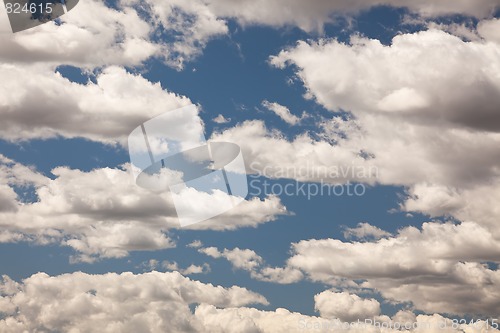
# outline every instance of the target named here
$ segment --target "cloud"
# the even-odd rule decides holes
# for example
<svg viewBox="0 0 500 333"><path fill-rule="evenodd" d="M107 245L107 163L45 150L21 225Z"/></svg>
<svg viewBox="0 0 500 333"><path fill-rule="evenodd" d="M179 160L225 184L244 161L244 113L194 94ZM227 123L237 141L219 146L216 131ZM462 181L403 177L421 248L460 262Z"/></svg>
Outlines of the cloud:
<svg viewBox="0 0 500 333"><path fill-rule="evenodd" d="M297 26L306 31L321 30L325 23L334 22L337 17L345 15L350 15L379 6L389 6L399 8L405 8L424 17L432 17L456 14L460 14L482 18L490 16L499 5L498 0L468 0L458 3L453 0L436 1L430 0L418 1L402 0L391 0L375 1L371 0L341 1L316 0L305 2L298 0L261 0L257 1L245 0L235 2L230 0L209 0L207 2L210 9L219 16L235 18L242 25L250 25L261 24L273 26L281 26L290 25Z"/></svg>
<svg viewBox="0 0 500 333"><path fill-rule="evenodd" d="M256 227L263 223L272 222L276 220L280 216L284 216L289 214L286 207L281 202L280 198L276 196L269 196L262 200L255 198L244 201L231 210L212 219L186 227L186 229L195 230L214 230L219 231L230 230L234 230L245 227Z"/></svg>
<svg viewBox="0 0 500 333"><path fill-rule="evenodd" d="M212 119L215 123L220 124L225 124L230 122L231 120L231 118L226 118L221 114L218 115L218 116Z"/></svg>
<svg viewBox="0 0 500 333"><path fill-rule="evenodd" d="M177 262L176 262L165 261L161 262L161 267L167 270L172 271L177 271L183 275L200 274L205 274L209 272L210 272L210 267L208 264L198 265L191 264L191 265L184 269L180 269L177 263Z"/></svg>
<svg viewBox="0 0 500 333"><path fill-rule="evenodd" d="M370 288L380 292L383 297L396 302L410 302L418 309L428 313L477 314L497 316L499 307L497 291L500 284L500 271L487 266L485 262L497 262L500 255L500 240L494 237L491 232L475 223L469 222L458 224L430 222L424 223L421 230L414 227L406 227L399 230L397 235L370 242L344 242L334 239L304 240L292 245L293 253L287 263L287 267L300 269L312 280L336 285L343 280L352 288Z"/></svg>
<svg viewBox="0 0 500 333"><path fill-rule="evenodd" d="M327 140L319 140L306 133L299 135L291 141L286 140L278 131L268 130L262 121L247 121L220 133L215 133L212 139L216 141L227 141L236 143L240 146L245 157L246 167L249 173L262 175L268 178L289 178L307 182L312 181L336 184L343 184L349 181L358 181L372 184L377 181L377 166L361 156L361 151L352 150L350 151Z"/></svg>
<svg viewBox="0 0 500 333"><path fill-rule="evenodd" d="M302 280L303 274L297 269L289 267L270 267L266 265L263 258L254 251L249 249L243 249L235 248L231 250L225 249L221 252L216 247L198 248L198 252L202 253L214 258L224 258L230 262L234 268L243 270L249 272L252 278L262 281L283 284L290 284Z"/></svg>
<svg viewBox="0 0 500 333"><path fill-rule="evenodd" d="M70 64L90 68L111 64L118 65L138 65L152 56L159 54L159 46L149 39L153 31L147 22L132 8L109 8L103 1L92 0L79 3L76 8L60 18L62 24L58 25L53 21L16 34L11 34L7 18L1 21L0 32L0 41L4 46L0 52L0 58L4 62L21 64L36 63L41 63L57 65L62 64Z"/></svg>
<svg viewBox="0 0 500 333"><path fill-rule="evenodd" d="M224 35L228 33L228 28L226 22L209 9L203 1L197 0L188 2L180 0L171 0L167 1L155 0L140 1L136 0L123 0L121 4L130 5L135 8L139 8L149 14L151 18L150 21L157 31L161 31L164 35L163 40L174 40L171 42L166 42L162 44L162 50L166 55L164 58L168 64L181 69L185 61L190 61L201 54L203 49L210 40L218 36Z"/></svg>
<svg viewBox="0 0 500 333"><path fill-rule="evenodd" d="M500 200L500 181L497 177L486 183L480 183L473 187L460 188L448 187L442 185L423 183L412 186L408 191L408 195L402 206L402 210L419 212L433 216L449 215L463 221L475 221L488 228L495 237L500 237L500 232L497 227L500 214L500 209L496 203Z"/></svg>
<svg viewBox="0 0 500 333"><path fill-rule="evenodd" d="M217 18L198 1L189 3L171 0L167 2L148 1L146 4L131 0L118 1L114 9L102 1L91 0L78 3L76 8L60 18L61 24L50 22L33 29L15 34L10 33L7 19L1 21L0 32L0 43L5 46L0 51L0 59L10 63L42 63L54 65L69 64L89 69L109 65L136 66L153 57L163 59L168 65L181 69L185 61L190 61L201 54L204 47L210 39L227 33L226 22ZM157 38L158 36L167 37L175 34L176 38Z"/></svg>
<svg viewBox="0 0 500 333"><path fill-rule="evenodd" d="M380 314L380 303L374 299L362 299L357 295L346 292L341 292L325 291L314 296L315 304L315 309L320 312L321 316L324 318L337 318L345 322L354 322L358 320L363 321L366 319L374 318Z"/></svg>
<svg viewBox="0 0 500 333"><path fill-rule="evenodd" d="M9 186L3 184L1 185L0 186L0 212L13 211L17 210L17 195L13 189Z"/></svg>
<svg viewBox="0 0 500 333"><path fill-rule="evenodd" d="M195 248L199 248L203 246L203 243L199 240L194 240L194 241L187 245L187 247Z"/></svg>
<svg viewBox="0 0 500 333"><path fill-rule="evenodd" d="M25 234L27 240L33 239L39 242L55 242L74 248L79 254L74 260L90 261L100 258L125 257L130 251L166 249L176 245L167 235L173 230L180 227L177 221L176 211L169 192L155 193L146 190L134 184L130 171L126 168L109 168L97 169L87 172L61 167L52 170L55 179L47 178L15 162L8 162L7 166L0 164L0 179L10 179L7 184L28 182L34 186L37 198L34 202L22 204L16 201L15 209L0 212L0 226L12 234ZM188 229L205 230L233 230L243 227L255 227L260 224L272 221L278 216L286 213L286 209L277 197L270 197L263 200L257 198L245 201L228 213L207 221L193 225ZM0 190L4 189L2 196L13 196L11 187L4 185Z"/></svg>
<svg viewBox="0 0 500 333"><path fill-rule="evenodd" d="M401 327L408 332L445 333L460 332L473 332L478 330L486 329L487 325L484 321L480 321L476 324L466 324L458 326L450 319L436 314L432 316L420 315L411 317L398 313L392 318L381 316L370 320L377 320L377 326L362 322L361 324L345 322L336 319L332 320L318 317L308 316L281 308L271 311L262 311L252 308L232 308L218 309L214 306L202 304L196 308L195 315L203 324L206 330L216 332L238 332L251 333L258 332L281 333L310 331L325 332L355 332L362 333L401 332ZM491 328L494 332L498 330Z"/></svg>
<svg viewBox="0 0 500 333"><path fill-rule="evenodd" d="M348 239L350 238L354 238L362 240L367 239L378 239L386 237L391 236L391 233L385 231L377 227L370 225L369 223L363 222L358 224L356 228L346 228L344 232L344 237Z"/></svg>
<svg viewBox="0 0 500 333"><path fill-rule="evenodd" d="M24 66L5 65L0 65L0 74L4 79L0 87L0 114L3 120L0 126L2 138L15 141L60 136L69 138L80 137L109 144L120 143L125 144L126 138L134 128L154 116L192 103L188 99L165 90L159 84L154 84L138 75L128 73L125 69L114 66L106 68L96 76L96 83L79 84L72 82L49 70ZM188 134L193 122L199 122L199 118L194 117L182 125Z"/></svg>
<svg viewBox="0 0 500 333"><path fill-rule="evenodd" d="M12 160L0 154L0 184L6 184L21 187L32 185L39 186L45 185L48 183L48 179L44 176L37 172L35 168L23 165Z"/></svg>
<svg viewBox="0 0 500 333"><path fill-rule="evenodd" d="M299 42L295 48L282 52L271 60L274 65L282 67L288 64L296 65L310 95L327 108L334 111L345 110L358 114L365 112L372 112L428 126L446 126L463 127L496 132L500 130L498 113L495 107L499 102L500 82L498 78L496 65L498 61L496 55L500 49L500 45L490 36L489 31L493 31L498 25L497 20L483 21L483 28L477 31L486 39L467 42L455 36L440 30L432 29L411 34L402 34L393 38L391 45L386 46L376 40L353 36L349 45L333 40L322 40L316 43ZM450 60L449 53L454 51L454 57Z"/></svg>
<svg viewBox="0 0 500 333"><path fill-rule="evenodd" d="M263 106L274 113L289 125L295 125L301 122L301 121L306 115L304 112L303 114L300 118L292 114L288 108L284 106L274 102L272 103L266 100L265 99L262 103L262 107Z"/></svg>
<svg viewBox="0 0 500 333"><path fill-rule="evenodd" d="M138 1L119 1L113 8L98 0L82 1L73 11L61 17L61 23L50 22L16 34L10 34L7 19L1 21L0 43L4 46L0 51L0 75L3 79L0 88L1 138L12 141L38 139L60 136L69 138L80 137L109 144L124 143L124 137L138 125L156 115L190 104L189 99L164 90L161 85L149 82L140 75L127 73L125 67L133 69L139 68L151 57L162 59L169 65L181 70L185 63L200 55L210 39L227 33L227 27L224 21L217 18L201 2L169 1L150 1L146 4ZM86 84L79 84L62 77L56 70L60 65L74 65L90 78Z"/></svg>
<svg viewBox="0 0 500 333"><path fill-rule="evenodd" d="M0 282L0 306L2 310L0 328L2 332L51 331L94 331L97 326L101 332L201 332L267 332L272 333L299 332L322 329L334 332L399 332L399 330L384 329L367 324L358 327L350 325L339 320L310 316L280 308L273 311L265 311L247 307L251 304L269 304L262 295L237 286L228 287L214 286L189 279L176 272L165 273L153 272L141 274L134 274L127 272L121 274L109 273L101 275L92 275L78 272L56 276L50 276L44 273L35 274L21 282L17 282L4 275ZM461 329L453 329L451 320L436 314L432 316L420 315L416 316L410 312L400 312L391 318L384 316L373 318L381 322L408 322L415 325L410 327L409 332L452 332L473 331L485 326L484 322L472 325L461 325ZM326 291L319 298L322 308L332 304L326 299L331 295ZM369 304L361 303L356 299L355 304L370 308ZM197 305L193 313L190 309L190 305ZM445 331L441 326L445 324L449 327Z"/></svg>
<svg viewBox="0 0 500 333"><path fill-rule="evenodd" d="M237 286L226 288L191 280L176 272L168 273L151 272L137 275L131 273L95 275L75 273L51 277L43 273L35 274L18 284L5 276L0 284L1 291L0 302L3 314L0 324L0 331L7 332L38 331L42 330L55 331L94 331L97 326L101 332L202 332L203 328L198 320L192 315L189 305L198 303L214 305L218 307L235 307L251 304L268 304L263 296Z"/></svg>
<svg viewBox="0 0 500 333"><path fill-rule="evenodd" d="M215 258L223 257L232 263L235 268L251 271L261 265L263 259L259 256L252 250L236 248L232 250L224 249L224 252L219 252L216 247L212 247L205 249L200 249L199 251Z"/></svg>

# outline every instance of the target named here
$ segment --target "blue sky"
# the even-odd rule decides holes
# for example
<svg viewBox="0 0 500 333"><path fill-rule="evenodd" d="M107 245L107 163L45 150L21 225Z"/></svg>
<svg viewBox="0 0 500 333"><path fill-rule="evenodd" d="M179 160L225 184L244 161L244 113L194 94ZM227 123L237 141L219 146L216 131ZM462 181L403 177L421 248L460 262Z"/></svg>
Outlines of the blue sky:
<svg viewBox="0 0 500 333"><path fill-rule="evenodd" d="M346 322L375 317L385 321L446 322L446 318L493 319L500 315L500 306L494 295L498 292L500 247L495 200L499 195L497 106L500 87L496 54L500 49L494 1L483 1L484 10L474 9L467 2L447 12L429 1L401 8L386 0L386 6L336 7L316 10L316 3L306 10L297 1L290 5L290 17L276 15L275 22L251 6L240 10L211 1L187 5L150 1L147 8L134 1L108 4L97 1L82 2L57 25L51 23L20 33L18 40L6 30L0 38L15 53L32 51L27 61L18 61L5 51L0 53L3 75L13 84L0 83L0 114L5 125L0 127L0 153L8 162L0 160L0 182L7 198L15 190L15 209L0 212L0 266L4 281L0 285L0 318L12 318L21 328L60 331L89 327L82 318L54 323L41 314L25 319L10 311L9 303L30 314L28 305L13 298L34 284L33 302L38 302L37 281L46 279L39 271L62 281L67 272L75 291L62 291L76 298L85 278L72 275L79 271L109 282L97 282L96 293L100 298L102 285L124 278L123 272L132 272L138 289L150 273L160 280L176 271L201 283L211 296L210 284L225 287L242 286L250 301L219 304L183 299L173 305L188 308L189 329L163 314L164 322L131 322L129 310L120 311L121 330L111 325L104 314L102 325L109 332L140 328L146 331L254 331L297 330L297 318L278 313L281 307L314 323L337 319ZM176 227L168 207L154 207L166 215L154 214L125 198L128 193L152 202L154 195L137 188L126 165L131 160L124 139L133 129L154 116L191 103L197 105L207 138L222 139L240 144L247 165L254 161L268 165L324 167L374 164L381 174L374 182L361 179L320 179L328 183L360 184L367 188L363 196L306 196L248 197L245 204L201 229ZM253 308L274 319L272 325L250 315L242 330L230 320L238 307ZM163 6L184 13L171 21L148 27L147 16ZM80 18L104 9L113 13L107 28L97 23L86 25ZM6 91L46 77L40 92L8 96ZM291 125L262 102L276 103L303 120ZM319 183L319 179L261 178L277 186ZM204 306L214 306L225 319L215 320L205 317ZM68 46L66 29L77 29L75 49ZM127 50L124 42L138 38L144 45ZM57 47L41 46L36 41L55 37ZM198 274L184 271L191 265L211 268ZM155 308L139 313L146 318L163 315ZM285 273L267 276L266 269L285 269ZM19 282L14 292L7 288L8 278ZM53 101L73 93L60 108ZM95 36L95 44L87 44L86 29ZM0 330L16 331L1 319ZM213 121L219 114L229 120L223 124ZM103 53L80 53L94 46ZM251 291L264 296L268 303L258 301ZM307 24L321 24L321 30L307 29ZM133 10L142 14L123 21ZM468 305L461 302L471 295L476 295ZM268 220L256 214L268 210ZM118 303L109 296L100 302ZM159 298L162 307L172 301ZM234 249L247 250L247 257ZM248 266L249 259L261 263Z"/></svg>

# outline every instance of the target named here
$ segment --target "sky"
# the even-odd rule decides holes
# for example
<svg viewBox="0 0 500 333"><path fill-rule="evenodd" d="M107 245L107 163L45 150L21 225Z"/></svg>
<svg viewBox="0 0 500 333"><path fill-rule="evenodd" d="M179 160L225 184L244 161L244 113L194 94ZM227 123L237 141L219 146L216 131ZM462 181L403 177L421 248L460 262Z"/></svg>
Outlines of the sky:
<svg viewBox="0 0 500 333"><path fill-rule="evenodd" d="M500 231L498 227L500 188L500 0L343 1L250 0L127 0L115 1L84 0L58 19L13 34L5 8L0 10L0 332L401 332L495 332L500 324ZM242 197L211 189L208 193L182 192L183 211L195 216L212 212L223 199L238 199L241 203L203 222L183 226L175 191L154 191L137 183L130 133L162 115L176 119L157 134L238 144L244 163L249 195ZM172 146L159 143L160 154L175 154ZM176 174L161 175L164 181L175 181ZM182 117L171 116L181 108Z"/></svg>

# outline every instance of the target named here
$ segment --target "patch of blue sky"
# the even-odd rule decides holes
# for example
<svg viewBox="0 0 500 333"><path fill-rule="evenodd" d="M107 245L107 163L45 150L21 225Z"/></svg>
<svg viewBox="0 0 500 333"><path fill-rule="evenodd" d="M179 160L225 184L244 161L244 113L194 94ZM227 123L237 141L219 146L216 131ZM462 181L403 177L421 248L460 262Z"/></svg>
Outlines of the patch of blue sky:
<svg viewBox="0 0 500 333"><path fill-rule="evenodd" d="M0 139L0 153L17 162L26 165L34 166L36 170L48 177L54 178L50 171L57 167L63 166L84 171L89 171L97 168L110 167L115 167L129 162L129 156L127 151L120 147L98 143L79 138L72 139L56 138L44 140L37 139L24 142L12 143Z"/></svg>
<svg viewBox="0 0 500 333"><path fill-rule="evenodd" d="M60 73L63 77L73 82L85 85L90 82L96 84L96 77L94 73L90 73L87 71L83 71L79 68L74 66L68 65L59 65L55 71Z"/></svg>

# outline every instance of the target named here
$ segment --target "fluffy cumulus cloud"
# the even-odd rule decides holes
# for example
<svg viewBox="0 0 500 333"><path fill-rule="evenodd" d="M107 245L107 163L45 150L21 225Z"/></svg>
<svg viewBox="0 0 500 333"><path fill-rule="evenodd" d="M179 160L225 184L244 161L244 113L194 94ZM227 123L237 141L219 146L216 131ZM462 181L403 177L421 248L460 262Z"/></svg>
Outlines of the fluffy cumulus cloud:
<svg viewBox="0 0 500 333"><path fill-rule="evenodd" d="M189 2L175 1L160 2L152 1L144 3L130 0L118 1L115 7L109 7L104 1L92 0L80 2L77 7L61 18L62 24L49 23L14 35L8 33L10 29L5 11L1 11L2 18L0 40L3 47L0 53L0 59L10 63L22 63L31 62L53 64L70 64L81 67L92 68L109 64L135 66L152 57L158 57L173 67L182 68L184 62L191 60L202 52L203 48L210 39L227 33L226 24L205 8L200 1ZM156 38L164 33L177 36L173 39Z"/></svg>
<svg viewBox="0 0 500 333"><path fill-rule="evenodd" d="M332 22L336 16L353 14L370 8L383 5L401 8L406 8L425 17L429 17L453 14L462 14L467 16L486 17L492 14L500 4L499 0L468 0L457 2L453 0L440 1L426 0L422 1L400 0L367 0L345 1L314 0L305 2L300 0L260 0L256 1L248 0L237 1L225 0L207 0L208 5L217 15L236 18L242 25L263 24L275 26L295 25L305 30L321 30L325 22Z"/></svg>
<svg viewBox="0 0 500 333"><path fill-rule="evenodd" d="M139 266L147 270L155 270L162 269L168 271L173 271L178 272L183 275L200 274L205 274L210 273L211 269L210 265L206 263L199 265L192 264L185 268L180 268L178 262L165 260L161 262L155 259L151 259L151 260L144 262Z"/></svg>
<svg viewBox="0 0 500 333"><path fill-rule="evenodd" d="M307 133L300 135L289 141L279 132L268 129L262 121L255 120L245 122L220 133L215 133L212 138L216 140L234 142L239 144L244 154L248 172L264 176L268 178L288 178L303 181L314 181L335 184L342 184L349 181L358 181L373 184L378 181L378 166L364 157L361 150L348 150L327 139L318 139Z"/></svg>
<svg viewBox="0 0 500 333"><path fill-rule="evenodd" d="M22 165L4 158L0 168L0 183L3 196L9 199L0 213L0 221L4 234L4 241L17 241L21 234L25 240L35 240L39 242L59 242L76 250L81 255L76 259L90 261L97 257L122 257L134 250L152 250L173 247L174 243L168 236L169 230L180 227L177 221L177 214L169 192L155 193L141 188L133 183L133 177L128 169L97 169L87 172L62 167L52 170L55 179L48 178ZM262 223L275 220L278 215L286 214L286 210L277 197L270 197L264 200L254 199L245 201L228 213L188 227L199 230L232 230L243 227L254 227ZM13 193L14 186L33 186L38 200L28 203L20 203Z"/></svg>
<svg viewBox="0 0 500 333"><path fill-rule="evenodd" d="M371 225L369 223L363 222L358 224L356 228L346 228L344 231L344 237L349 239L350 238L361 239L359 240L368 239L378 239L392 235L390 233L379 228Z"/></svg>
<svg viewBox="0 0 500 333"><path fill-rule="evenodd" d="M357 113L366 112L385 114L389 117L400 118L424 125L464 127L488 131L498 132L499 115L495 107L499 102L498 54L500 46L491 34L500 27L500 20L483 21L482 27L477 32L481 40L467 42L458 37L440 30L432 29L412 34L397 35L389 46L382 45L379 41L353 36L349 45L332 40L324 40L317 43L299 42L296 47L288 51L283 51L271 60L274 65L282 67L286 64L294 64L300 69L299 73L310 93L319 103L332 110L345 110ZM448 56L453 52L453 57Z"/></svg>
<svg viewBox="0 0 500 333"><path fill-rule="evenodd" d="M152 30L149 24L139 16L137 12L131 8L119 10L108 7L104 2L96 0L79 2L77 7L61 18L63 24L57 25L53 22L47 23L26 31L14 34L10 33L10 28L6 13L2 8L0 14L2 18L0 27L1 31L0 40L3 46L0 52L0 60L13 64L40 63L57 65L62 64L70 64L92 68L108 64L121 65L137 65L152 56L159 53L159 46L150 40L149 36Z"/></svg>
<svg viewBox="0 0 500 333"><path fill-rule="evenodd" d="M0 284L0 301L2 316L0 323L0 331L5 332L63 331L68 332L95 331L97 326L103 332L203 332L202 323L194 316L189 307L190 304L205 304L221 308L241 306L251 304L268 304L263 296L237 286L226 288L191 280L176 272L168 273L152 272L138 275L130 273L97 275L75 273L51 277L43 273L36 274L26 279L21 283L17 283L5 276Z"/></svg>
<svg viewBox="0 0 500 333"><path fill-rule="evenodd" d="M487 227L496 237L500 237L500 230L498 230L498 218L500 215L500 211L497 204L500 199L500 185L499 181L496 177L488 182L480 183L473 187L469 188L457 188L440 185L425 183L418 184L410 188L408 192L408 197L402 205L402 210L421 212L433 216L450 215L462 221L476 221Z"/></svg>
<svg viewBox="0 0 500 333"><path fill-rule="evenodd" d="M305 315L285 309L279 308L274 311L261 311L254 308L243 307L237 308L225 308L219 309L212 305L202 304L196 308L195 315L203 324L205 331L216 332L240 332L251 333L255 332L274 333L301 332L307 331L318 332L351 332L362 333L401 332L401 326L405 332L447 333L456 332L477 332L485 329L490 325L482 321L472 324L459 325L447 318L437 315L431 316L400 312L391 318L386 316L379 316L360 323L344 322L338 319L330 319ZM493 332L499 331L490 327L488 328Z"/></svg>
<svg viewBox="0 0 500 333"><path fill-rule="evenodd" d="M231 250L227 249L220 251L216 247L199 248L197 251L213 258L223 258L229 261L234 268L244 270L250 272L251 277L260 281L273 282L273 283L288 284L297 282L303 279L303 275L300 270L290 267L272 267L265 265L265 260L254 251L249 249L243 249L235 248Z"/></svg>
<svg viewBox="0 0 500 333"><path fill-rule="evenodd" d="M298 117L290 112L290 111L287 107L275 102L270 102L266 100L265 99L262 103L262 107L263 106L274 113L289 125L295 125L299 123L306 115L304 112L301 117Z"/></svg>
<svg viewBox="0 0 500 333"><path fill-rule="evenodd" d="M221 114L218 115L218 116L212 119L212 121L218 124L226 124L230 122L231 120L231 118L227 118L225 117Z"/></svg>
<svg viewBox="0 0 500 333"><path fill-rule="evenodd" d="M9 140L25 140L58 136L67 137L79 137L107 143L124 142L124 137L145 120L166 111L190 104L188 99L162 89L160 85L149 82L140 75L127 73L124 67L135 68L143 66L144 62L153 57L164 60L168 65L181 69L184 63L198 57L210 39L228 33L225 22L217 18L200 2L170 1L166 2L152 1L145 3L134 1L119 1L114 8L99 0L81 1L76 8L62 17L60 23L49 22L32 29L14 34L10 32L5 10L1 7L0 34L0 75L3 79L0 88L1 138ZM74 65L90 78L83 84L72 82L56 72L59 65Z"/></svg>
<svg viewBox="0 0 500 333"><path fill-rule="evenodd" d="M217 36L228 34L228 28L225 21L219 17L207 7L204 1L197 0L188 2L180 0L171 0L167 1L153 0L142 1L132 0L121 0L121 5L136 8L141 12L145 12L150 16L153 27L165 34L165 40L168 40L175 36L171 42L167 42L163 44L161 50L166 54L162 57L168 62L166 63L179 68L182 68L184 62L189 61L201 54L203 48L209 40Z"/></svg>
<svg viewBox="0 0 500 333"><path fill-rule="evenodd" d="M374 318L380 314L380 303L374 299L362 299L357 295L346 292L341 292L325 291L314 296L316 310L320 312L321 316L327 318L337 318L346 322L354 322L358 320L363 321L370 318Z"/></svg>
<svg viewBox="0 0 500 333"><path fill-rule="evenodd" d="M101 332L243 332L247 333L260 332L302 332L308 330L323 332L401 332L396 329L379 328L383 321L387 325L397 323L406 324L410 332L474 332L485 326L485 322L453 328L451 320L438 315L428 316L422 315L416 316L408 312L400 312L392 317L376 316L379 326L367 324L350 325L337 319L309 316L279 308L274 311L263 311L248 306L252 304L268 304L267 300L259 294L237 286L225 288L192 280L176 272L168 273L151 272L137 275L131 273L95 275L76 273L54 276L38 273L18 283L5 275L0 282L0 330L7 333L47 331L82 332L95 331L97 326ZM316 298L322 309L331 309L332 305L324 298L332 296L323 292ZM359 305L370 308L359 299L352 298ZM189 305L197 305L193 312Z"/></svg>
<svg viewBox="0 0 500 333"><path fill-rule="evenodd" d="M414 227L404 227L394 236L370 242L344 242L334 239L306 240L293 244L293 254L288 261L288 267L297 268L305 272L310 279L336 285L340 283L356 288L371 288L380 292L383 297L401 303L410 302L417 309L431 313L478 314L498 316L500 307L498 290L500 285L500 272L485 263L498 261L500 254L500 242L485 228L471 222L456 225L449 223L442 224L431 222L423 225L421 230Z"/></svg>
<svg viewBox="0 0 500 333"><path fill-rule="evenodd" d="M2 120L0 127L2 139L11 140L27 140L35 138L46 138L60 136L69 138L80 137L111 144L118 143L125 144L126 138L132 130L153 116L191 104L188 98L166 91L158 84L153 84L139 75L128 73L125 69L115 66L107 67L97 74L95 83L82 84L71 82L56 72L37 67L8 65L0 64L0 74L4 79L0 85L0 113ZM185 121L186 130L196 122L200 119L194 116Z"/></svg>
<svg viewBox="0 0 500 333"><path fill-rule="evenodd" d="M161 267L167 270L174 271L176 271L184 275L199 274L205 274L209 272L210 272L210 266L206 263L202 265L196 265L192 264L185 268L179 268L178 264L175 262L164 261L161 263Z"/></svg>

